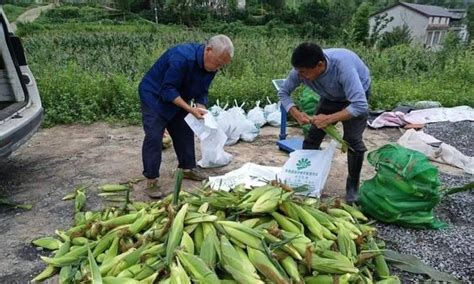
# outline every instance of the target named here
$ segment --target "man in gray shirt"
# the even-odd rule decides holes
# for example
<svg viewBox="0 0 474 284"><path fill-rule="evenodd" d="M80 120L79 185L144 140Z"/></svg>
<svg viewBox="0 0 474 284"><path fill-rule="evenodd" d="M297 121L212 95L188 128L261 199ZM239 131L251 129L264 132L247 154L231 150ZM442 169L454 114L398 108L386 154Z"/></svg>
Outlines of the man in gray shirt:
<svg viewBox="0 0 474 284"><path fill-rule="evenodd" d="M346 185L346 201L350 203L357 201L357 193L359 185L360 174L366 149L362 136L367 123L368 111L368 104L367 100L370 94L370 88L371 82L369 69L355 53L349 50L336 48L322 50L319 46L313 43L302 43L293 52L291 62L293 67L278 93L282 106L297 120L300 125L311 123L311 128L303 143L303 149L319 149L325 134L322 128L340 121L343 125L344 139L352 149L348 151L348 175ZM319 105L315 111L315 116L311 117L302 112L296 107L291 98L291 94L300 84L304 84L320 95L321 99Z"/></svg>

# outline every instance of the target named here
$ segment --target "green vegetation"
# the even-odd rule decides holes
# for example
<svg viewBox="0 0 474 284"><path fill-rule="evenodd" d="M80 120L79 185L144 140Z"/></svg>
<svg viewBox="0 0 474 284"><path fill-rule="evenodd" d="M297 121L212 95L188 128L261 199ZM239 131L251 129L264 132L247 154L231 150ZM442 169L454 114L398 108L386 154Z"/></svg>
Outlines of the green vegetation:
<svg viewBox="0 0 474 284"><path fill-rule="evenodd" d="M7 16L8 20L11 22L15 21L18 17L20 15L28 9L28 7L24 6L20 6L9 4L3 4L2 7L4 11Z"/></svg>
<svg viewBox="0 0 474 284"><path fill-rule="evenodd" d="M285 77L290 69L290 58L293 47L305 40L317 41L325 47L348 47L358 53L370 67L373 81L371 105L372 109L391 109L401 102L424 100L438 100L445 106L474 105L474 52L454 41L448 44L444 50L437 52L429 51L423 48L396 44L383 50L350 43L343 44L336 39L324 42L313 37L304 37L296 31L297 27L273 22L258 26L249 26L237 21L227 24L212 21L197 28L175 25L157 25L138 19L125 22L110 17L99 21L81 22L72 17L70 22L56 23L47 12L35 23L20 25L18 33L22 36L30 66L35 74L46 111L45 125L76 122L88 123L100 120L123 121L129 123L141 123L137 86L144 74L161 54L170 46L183 42L203 41L213 34L223 32L231 36L237 49L233 63L217 75L210 90L210 101L212 105L218 98L221 102L247 102L246 107L252 107L255 100L266 101L266 96L276 102L276 93L271 83L272 79Z"/></svg>

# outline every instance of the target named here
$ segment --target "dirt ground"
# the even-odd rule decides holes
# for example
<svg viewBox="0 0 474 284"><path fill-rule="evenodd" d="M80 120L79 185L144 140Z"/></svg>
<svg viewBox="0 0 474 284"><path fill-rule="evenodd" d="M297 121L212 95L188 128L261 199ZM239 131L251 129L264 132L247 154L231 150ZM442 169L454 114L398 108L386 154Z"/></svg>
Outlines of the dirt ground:
<svg viewBox="0 0 474 284"><path fill-rule="evenodd" d="M53 235L56 229L64 229L70 227L73 221L73 201L61 201L62 197L73 190L75 186L83 184L92 185L88 193L87 210L101 209L102 201L97 195L96 186L105 183L115 183L141 176L141 145L143 137L143 130L137 126L128 127L112 126L102 123L85 126L81 125L58 126L50 129L42 129L25 145L6 160L0 161L0 196L7 196L11 201L34 205L31 210L15 209L0 207L0 283L26 283L45 267L39 257L41 251L30 245L31 240L44 236ZM220 175L237 168L248 162L272 166L282 166L288 157L286 153L279 150L275 143L278 138L278 128L264 127L258 139L252 143L239 143L225 149L233 155L232 164L221 168L206 170L209 175ZM337 150L324 192L331 196L344 194L346 173L346 157ZM394 142L402 135L399 129L367 130L364 135L369 152L389 142ZM164 188L172 188L172 173L177 164L174 152L171 147L163 152L163 163L161 169L161 181ZM366 163L362 172L363 180L372 177L374 172L371 166ZM460 170L443 165L443 171L461 175ZM134 191L135 200L147 200L146 196L140 191ZM183 188L192 188L196 183L185 180ZM300 135L300 129L289 128L290 135ZM196 152L199 159L199 144Z"/></svg>

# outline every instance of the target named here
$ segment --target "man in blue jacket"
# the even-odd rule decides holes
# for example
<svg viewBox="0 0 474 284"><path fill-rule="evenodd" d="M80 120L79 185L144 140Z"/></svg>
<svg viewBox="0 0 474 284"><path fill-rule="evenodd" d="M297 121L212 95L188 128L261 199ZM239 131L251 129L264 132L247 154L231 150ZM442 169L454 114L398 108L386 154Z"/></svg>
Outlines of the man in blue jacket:
<svg viewBox="0 0 474 284"><path fill-rule="evenodd" d="M178 45L169 49L162 55L145 75L139 86L143 124L145 135L142 148L143 174L147 179L147 183L145 191L151 198L158 198L162 196L158 181L162 154L162 140L165 129L170 133L178 160L178 167L184 170L184 178L203 181L206 177L196 170L196 165L193 132L184 120L185 116L190 113L200 120L207 111L205 109L208 102L208 90L216 72L231 62L234 52L234 47L231 40L226 35L218 35L213 37L205 44L190 43ZM195 107L190 105L194 101Z"/></svg>
<svg viewBox="0 0 474 284"><path fill-rule="evenodd" d="M369 69L359 57L352 51L340 48L324 49L313 43L302 43L293 52L291 62L293 67L278 94L283 107L297 120L300 125L311 123L311 128L303 143L303 149L318 149L326 133L321 129L331 124L342 122L344 134L343 138L353 149L348 151L348 175L346 183L346 201L350 203L357 201L357 194L361 170L366 149L362 136L367 123L368 111L368 100L371 82ZM311 118L296 107L291 98L291 94L300 84L304 84L320 95L321 99L318 107L315 111L315 116Z"/></svg>

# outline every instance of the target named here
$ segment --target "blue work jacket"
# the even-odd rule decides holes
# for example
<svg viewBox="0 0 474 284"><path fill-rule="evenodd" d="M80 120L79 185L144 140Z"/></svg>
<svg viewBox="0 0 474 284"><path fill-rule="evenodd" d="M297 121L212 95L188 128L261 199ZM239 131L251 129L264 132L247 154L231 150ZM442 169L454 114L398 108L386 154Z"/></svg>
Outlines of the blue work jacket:
<svg viewBox="0 0 474 284"><path fill-rule="evenodd" d="M157 111L165 120L170 120L182 109L172 102L179 96L188 103L192 100L200 104L207 105L208 101L208 90L216 72L209 72L204 69L204 50L205 46L202 44L188 43L190 44L181 44L169 49L162 55L145 75L139 86L139 92L141 101L152 109Z"/></svg>

